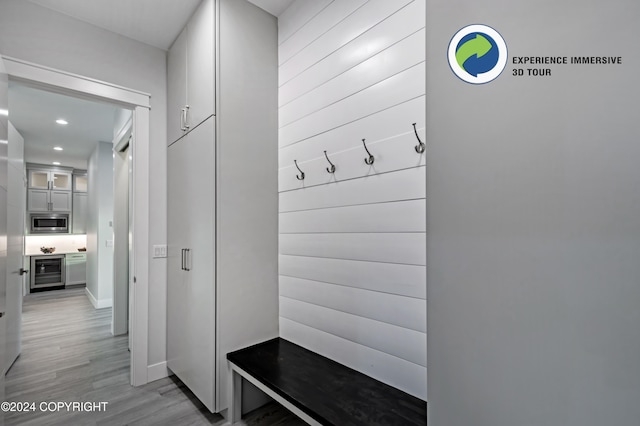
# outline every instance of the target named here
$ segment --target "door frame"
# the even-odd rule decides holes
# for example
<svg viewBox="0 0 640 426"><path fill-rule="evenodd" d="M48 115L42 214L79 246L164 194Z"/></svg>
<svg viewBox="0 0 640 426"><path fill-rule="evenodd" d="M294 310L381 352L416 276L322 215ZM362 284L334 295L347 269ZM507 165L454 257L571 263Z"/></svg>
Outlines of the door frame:
<svg viewBox="0 0 640 426"><path fill-rule="evenodd" d="M132 386L139 386L148 383L148 316L149 244L149 182L150 116L150 94L106 82L32 63L15 58L2 56L10 81L16 81L55 92L87 99L106 101L133 111L133 137L135 142L132 146L133 174L133 259L134 281L131 305L131 342L130 381Z"/></svg>

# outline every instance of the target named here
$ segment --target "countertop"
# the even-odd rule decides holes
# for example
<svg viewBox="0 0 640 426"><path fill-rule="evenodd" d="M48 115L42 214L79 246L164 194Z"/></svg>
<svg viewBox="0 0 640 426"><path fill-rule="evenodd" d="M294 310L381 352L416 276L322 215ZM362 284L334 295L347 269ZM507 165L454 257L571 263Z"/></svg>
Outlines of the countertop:
<svg viewBox="0 0 640 426"><path fill-rule="evenodd" d="M60 251L56 250L55 252L51 253L43 253L39 250L35 251L31 251L27 250L24 255L27 256L38 256L59 255L70 254L85 253L86 255L86 250L85 252L81 252L76 249L77 250L62 250Z"/></svg>

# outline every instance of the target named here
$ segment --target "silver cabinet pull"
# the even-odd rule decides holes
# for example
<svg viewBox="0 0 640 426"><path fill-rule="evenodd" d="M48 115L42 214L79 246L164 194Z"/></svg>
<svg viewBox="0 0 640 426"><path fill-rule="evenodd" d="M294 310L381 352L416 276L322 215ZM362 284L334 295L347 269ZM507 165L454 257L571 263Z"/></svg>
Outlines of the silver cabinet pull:
<svg viewBox="0 0 640 426"><path fill-rule="evenodd" d="M182 108L180 114L180 127L182 131L184 131L186 130L185 126L186 116L186 109L184 108Z"/></svg>
<svg viewBox="0 0 640 426"><path fill-rule="evenodd" d="M190 266L190 249L185 249L186 254L185 259L185 271L189 271L191 270L189 266Z"/></svg>
<svg viewBox="0 0 640 426"><path fill-rule="evenodd" d="M187 130L190 128L189 123L189 115L188 117L189 109L189 105L185 105L184 111L184 122L185 130Z"/></svg>
<svg viewBox="0 0 640 426"><path fill-rule="evenodd" d="M185 270L185 249L181 249L181 270Z"/></svg>

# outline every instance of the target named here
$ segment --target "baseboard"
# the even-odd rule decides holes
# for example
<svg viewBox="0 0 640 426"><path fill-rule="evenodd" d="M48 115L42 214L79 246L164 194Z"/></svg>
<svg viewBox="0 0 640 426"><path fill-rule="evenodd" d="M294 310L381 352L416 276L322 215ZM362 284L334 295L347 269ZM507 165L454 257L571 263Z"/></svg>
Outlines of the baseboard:
<svg viewBox="0 0 640 426"><path fill-rule="evenodd" d="M150 382L164 378L170 376L166 361L162 362L152 365L148 366L147 377L148 382Z"/></svg>
<svg viewBox="0 0 640 426"><path fill-rule="evenodd" d="M95 298L91 292L88 287L85 287L85 293L93 306L94 306L95 309L100 309L112 307L112 299L105 299L99 300Z"/></svg>

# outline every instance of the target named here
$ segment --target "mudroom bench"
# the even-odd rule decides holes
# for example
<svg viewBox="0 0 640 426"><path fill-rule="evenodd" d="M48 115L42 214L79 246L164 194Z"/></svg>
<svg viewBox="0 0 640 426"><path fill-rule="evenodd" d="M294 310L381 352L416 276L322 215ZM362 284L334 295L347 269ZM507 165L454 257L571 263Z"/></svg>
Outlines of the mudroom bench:
<svg viewBox="0 0 640 426"><path fill-rule="evenodd" d="M408 426L412 425L421 426L426 425L426 403L415 397L320 355L280 338L276 338L259 344L230 353L226 356L232 369L231 388L231 401L229 409L229 420L232 425L241 420L241 395L242 377L250 382L310 425L361 426Z"/></svg>

